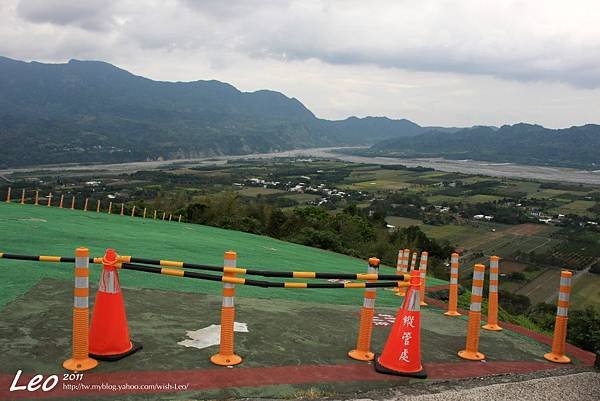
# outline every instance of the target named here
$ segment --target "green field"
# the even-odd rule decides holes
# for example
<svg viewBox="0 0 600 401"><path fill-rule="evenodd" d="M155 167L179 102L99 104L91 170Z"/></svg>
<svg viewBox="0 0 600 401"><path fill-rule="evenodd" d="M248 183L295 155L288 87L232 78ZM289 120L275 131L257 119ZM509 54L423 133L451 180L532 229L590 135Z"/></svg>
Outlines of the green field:
<svg viewBox="0 0 600 401"><path fill-rule="evenodd" d="M285 242L262 236L192 224L159 221L108 214L38 206L0 203L0 228L4 234L0 243L0 252L33 255L45 254L49 255L72 256L76 247L85 246L90 249L92 256L101 256L106 248L113 247L121 254L156 259L181 260L195 263L221 265L224 251L235 250L238 254L238 266L282 271L319 271L361 273L366 272L366 261L330 252ZM0 259L0 306L23 293L43 278L72 280L72 267L64 264L15 261ZM324 303L361 305L363 292L358 289L268 289L239 286L238 295L262 298L288 299ZM218 283L156 275L132 271L122 271L122 286L217 294L221 293L221 287ZM387 291L380 291L381 295L378 304L397 307L399 299ZM92 268L92 281L98 281L100 269ZM445 282L431 278L431 286ZM382 267L382 273L393 273L392 269Z"/></svg>
<svg viewBox="0 0 600 401"><path fill-rule="evenodd" d="M587 306L593 306L597 307L600 303L600 275L587 272L584 272L582 277L577 277L573 286L571 296L571 303L578 309L582 309Z"/></svg>
<svg viewBox="0 0 600 401"><path fill-rule="evenodd" d="M556 213L569 214L575 214L583 216L590 216L590 217L595 215L594 213L587 210L596 204L596 203L592 201L582 200L577 200L570 203L561 206L554 210Z"/></svg>
<svg viewBox="0 0 600 401"><path fill-rule="evenodd" d="M236 192L240 195L250 197L255 197L259 195L267 195L280 194L285 193L285 191L271 188L255 187L244 187Z"/></svg>

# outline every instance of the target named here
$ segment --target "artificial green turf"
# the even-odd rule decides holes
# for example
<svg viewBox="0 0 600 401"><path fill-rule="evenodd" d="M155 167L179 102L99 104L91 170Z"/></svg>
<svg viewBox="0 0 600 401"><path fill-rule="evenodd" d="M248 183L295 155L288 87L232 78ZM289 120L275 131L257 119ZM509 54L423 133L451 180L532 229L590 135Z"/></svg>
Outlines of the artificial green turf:
<svg viewBox="0 0 600 401"><path fill-rule="evenodd" d="M112 246L120 254L147 258L177 260L196 263L222 265L224 251L235 250L238 254L238 266L261 268L280 271L307 271L365 273L367 265L365 261L330 252L281 241L272 238L206 226L99 213L2 202L0 206L0 252L19 254L73 256L75 247L84 246L89 248L92 256L102 256L105 249ZM72 280L72 266L66 264L31 262L0 259L0 306L26 291L43 277L47 277ZM325 303L360 305L363 293L360 289L268 289L242 286L238 286L237 295L264 298L280 298ZM123 270L120 275L123 287L138 287L219 294L222 288L218 283ZM380 305L397 306L400 300L389 291L380 291ZM98 280L100 267L96 266L92 268L91 280ZM428 277L428 285L440 285L446 282ZM392 269L382 267L381 273L393 273Z"/></svg>

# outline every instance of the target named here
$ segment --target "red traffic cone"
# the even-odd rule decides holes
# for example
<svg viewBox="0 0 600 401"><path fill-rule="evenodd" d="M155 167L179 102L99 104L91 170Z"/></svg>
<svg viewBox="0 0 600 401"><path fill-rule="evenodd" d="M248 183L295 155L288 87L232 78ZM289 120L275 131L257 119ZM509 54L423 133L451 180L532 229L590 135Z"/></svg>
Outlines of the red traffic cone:
<svg viewBox="0 0 600 401"><path fill-rule="evenodd" d="M418 270L412 270L411 275L410 286L405 297L404 302L396 317L396 319L382 353L380 356L375 358L374 366L376 371L381 373L421 378L427 378L426 373L421 363L420 344L420 276Z"/></svg>
<svg viewBox="0 0 600 401"><path fill-rule="evenodd" d="M141 349L143 345L134 343L130 340L127 320L123 298L120 287L117 266L118 258L116 252L112 249L107 249L103 261L103 270L95 300L89 337L89 356L100 360L113 361L121 359Z"/></svg>

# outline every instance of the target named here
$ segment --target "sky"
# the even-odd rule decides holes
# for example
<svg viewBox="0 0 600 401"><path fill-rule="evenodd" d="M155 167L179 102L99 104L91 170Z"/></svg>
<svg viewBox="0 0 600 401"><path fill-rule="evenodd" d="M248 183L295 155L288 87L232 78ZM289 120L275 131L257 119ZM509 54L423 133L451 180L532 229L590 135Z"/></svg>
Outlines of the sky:
<svg viewBox="0 0 600 401"><path fill-rule="evenodd" d="M0 55L21 60L60 63L73 59L106 61L133 73L157 80L171 81L218 80L230 83L243 91L270 89L298 99L320 118L343 119L349 116L383 116L409 119L423 125L449 126L498 125L528 122L556 128L600 122L600 0L370 0L195 0L1 0L0 5Z"/></svg>

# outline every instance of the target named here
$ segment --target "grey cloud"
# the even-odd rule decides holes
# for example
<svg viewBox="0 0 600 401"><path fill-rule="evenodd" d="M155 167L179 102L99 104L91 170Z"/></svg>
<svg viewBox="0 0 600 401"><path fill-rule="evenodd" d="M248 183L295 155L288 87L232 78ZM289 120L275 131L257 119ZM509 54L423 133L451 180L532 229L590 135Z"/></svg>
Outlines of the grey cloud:
<svg viewBox="0 0 600 401"><path fill-rule="evenodd" d="M113 18L110 12L115 0L88 0L80 1L58 0L22 0L18 3L17 12L20 17L28 21L36 23L48 23L65 26L75 26L92 31L105 31L110 29L113 24Z"/></svg>

